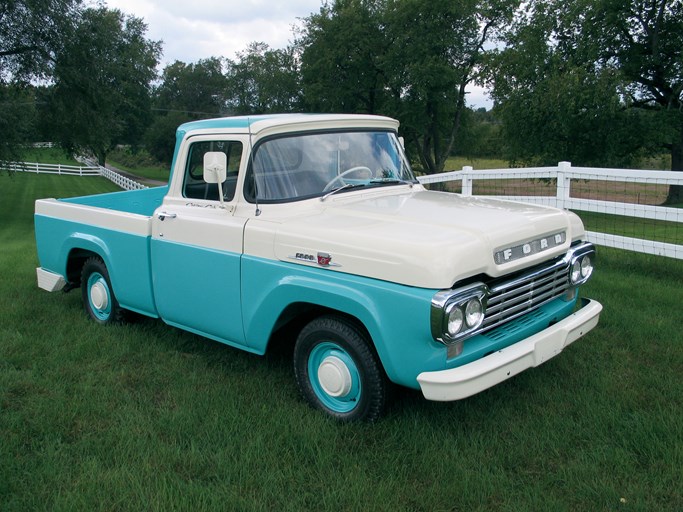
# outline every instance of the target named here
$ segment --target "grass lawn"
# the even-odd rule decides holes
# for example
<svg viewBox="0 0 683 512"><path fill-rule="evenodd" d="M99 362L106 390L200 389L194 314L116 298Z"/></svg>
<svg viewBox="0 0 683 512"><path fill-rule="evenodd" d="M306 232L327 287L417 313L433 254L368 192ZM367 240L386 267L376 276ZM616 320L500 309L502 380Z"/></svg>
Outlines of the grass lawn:
<svg viewBox="0 0 683 512"><path fill-rule="evenodd" d="M471 166L474 170L493 169L506 169L510 167L509 162L506 160L489 158L478 158L472 159L464 157L449 157L446 161L444 168L444 171L462 170L463 166Z"/></svg>
<svg viewBox="0 0 683 512"><path fill-rule="evenodd" d="M399 392L386 417L375 424L339 425L307 407L298 396L288 355L279 353L259 358L149 320L105 329L86 319L78 291L51 294L38 289L35 282L36 261L32 222L33 199L88 194L116 189L105 179L21 174L0 178L0 511L49 510L293 510L624 511L683 510L683 420L683 344L679 312L683 297L683 262L600 248L597 272L584 293L601 301L605 307L600 325L558 357L480 395L457 403L429 403L414 391Z"/></svg>
<svg viewBox="0 0 683 512"><path fill-rule="evenodd" d="M131 166L124 164L112 159L108 159L107 163L117 168L131 173L137 176L149 179L150 180L168 182L170 171L167 167L149 166Z"/></svg>
<svg viewBox="0 0 683 512"><path fill-rule="evenodd" d="M69 156L61 148L25 148L21 155L24 162L35 162L47 164L53 164L76 165L74 166L82 165L74 159Z"/></svg>

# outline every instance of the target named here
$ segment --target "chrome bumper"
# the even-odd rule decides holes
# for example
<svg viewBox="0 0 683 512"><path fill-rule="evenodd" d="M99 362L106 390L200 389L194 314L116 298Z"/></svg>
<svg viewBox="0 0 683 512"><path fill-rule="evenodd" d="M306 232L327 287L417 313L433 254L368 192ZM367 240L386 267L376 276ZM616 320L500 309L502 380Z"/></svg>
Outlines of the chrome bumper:
<svg viewBox="0 0 683 512"><path fill-rule="evenodd" d="M430 400L447 401L463 399L485 390L532 367L536 367L560 353L564 348L587 333L597 325L602 307L597 301L584 299L582 308L563 320L532 336L471 363L452 369L430 372L424 372L418 375L417 380L425 397Z"/></svg>

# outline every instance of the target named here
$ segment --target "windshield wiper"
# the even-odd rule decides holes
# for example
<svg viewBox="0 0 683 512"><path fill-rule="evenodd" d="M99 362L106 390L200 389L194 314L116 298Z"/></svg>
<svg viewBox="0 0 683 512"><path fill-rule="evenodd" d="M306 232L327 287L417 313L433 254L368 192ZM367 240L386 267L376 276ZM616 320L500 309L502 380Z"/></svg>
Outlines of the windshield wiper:
<svg viewBox="0 0 683 512"><path fill-rule="evenodd" d="M415 182L394 178L382 178L370 180L369 184L384 185L390 185L401 184L413 186Z"/></svg>
<svg viewBox="0 0 683 512"><path fill-rule="evenodd" d="M348 183L340 187L334 189L329 192L321 197L321 202L326 200L329 197L339 192L344 190L348 190L352 188L363 187L366 185L364 184L354 184Z"/></svg>

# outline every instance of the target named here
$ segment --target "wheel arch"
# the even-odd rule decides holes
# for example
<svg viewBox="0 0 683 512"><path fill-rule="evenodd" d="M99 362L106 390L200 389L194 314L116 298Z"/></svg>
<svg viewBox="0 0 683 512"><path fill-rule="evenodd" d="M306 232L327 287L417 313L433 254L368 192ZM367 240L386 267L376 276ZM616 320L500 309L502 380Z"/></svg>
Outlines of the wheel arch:
<svg viewBox="0 0 683 512"><path fill-rule="evenodd" d="M66 254L65 269L67 281L72 289L80 285L80 272L85 262L89 257L96 256L102 259L109 272L112 283L112 287L115 288L115 280L112 274L112 268L110 260L110 252L104 241L100 238L79 233L74 233L65 240L63 254Z"/></svg>
<svg viewBox="0 0 683 512"><path fill-rule="evenodd" d="M337 316L352 324L366 336L370 346L377 356L386 374L391 378L392 369L386 365L388 359L382 333L380 313L372 299L361 291L347 285L326 280L299 279L292 276L272 289L258 301L258 306L246 307L243 312L246 338L251 346L259 353L264 353L279 344L293 343L297 333L307 324L314 319L326 315Z"/></svg>
<svg viewBox="0 0 683 512"><path fill-rule="evenodd" d="M299 332L309 323L317 318L327 316L336 317L352 325L359 330L370 343L370 347L379 358L376 347L370 333L365 324L356 316L344 311L317 304L302 302L293 302L285 307L280 313L274 323L271 335L269 336L265 351L278 348L282 345L293 345Z"/></svg>

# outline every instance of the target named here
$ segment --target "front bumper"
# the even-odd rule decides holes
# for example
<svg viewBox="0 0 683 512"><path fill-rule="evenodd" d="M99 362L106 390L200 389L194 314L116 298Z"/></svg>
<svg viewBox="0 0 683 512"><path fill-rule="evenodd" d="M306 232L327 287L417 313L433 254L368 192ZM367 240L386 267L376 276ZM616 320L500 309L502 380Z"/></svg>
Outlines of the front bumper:
<svg viewBox="0 0 683 512"><path fill-rule="evenodd" d="M538 333L501 350L463 366L446 370L420 373L417 380L425 397L430 400L447 401L463 399L485 390L532 367L536 367L560 353L565 347L584 335L597 325L602 305L595 300L583 299L582 308L566 318Z"/></svg>

